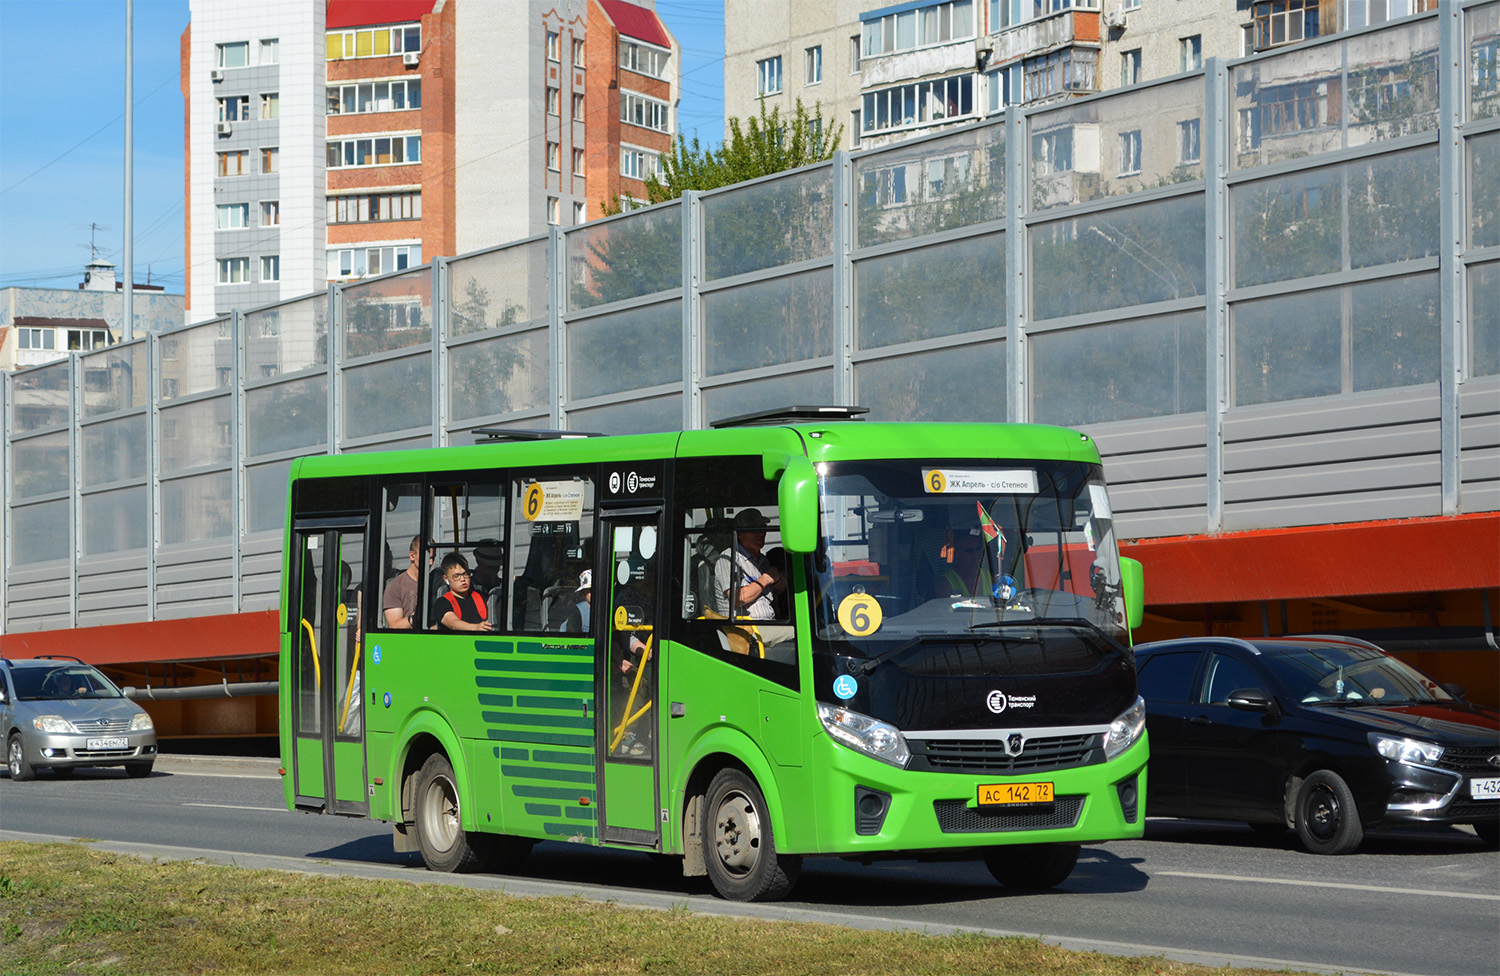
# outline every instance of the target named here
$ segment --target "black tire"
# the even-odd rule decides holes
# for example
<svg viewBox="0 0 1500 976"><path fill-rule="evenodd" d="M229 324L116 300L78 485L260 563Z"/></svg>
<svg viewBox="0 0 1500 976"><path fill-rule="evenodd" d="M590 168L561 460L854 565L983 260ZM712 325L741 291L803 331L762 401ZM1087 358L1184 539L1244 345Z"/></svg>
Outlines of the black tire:
<svg viewBox="0 0 1500 976"><path fill-rule="evenodd" d="M801 857L777 853L764 796L750 776L736 767L718 771L708 786L704 808L703 853L708 876L719 895L729 901L771 901L785 897L794 886L800 873Z"/></svg>
<svg viewBox="0 0 1500 976"><path fill-rule="evenodd" d="M1475 822L1472 826L1479 838L1487 847L1492 848L1500 847L1500 821L1490 820L1482 822Z"/></svg>
<svg viewBox="0 0 1500 976"><path fill-rule="evenodd" d="M30 781L36 779L36 771L26 757L20 733L18 732L11 735L8 741L7 754L7 763L11 781Z"/></svg>
<svg viewBox="0 0 1500 976"><path fill-rule="evenodd" d="M995 847L988 850L984 858L986 866L997 881L1005 887L1026 890L1042 890L1054 888L1062 883L1071 875L1080 853L1080 844L1036 844Z"/></svg>
<svg viewBox="0 0 1500 976"><path fill-rule="evenodd" d="M1295 828L1301 842L1309 852L1322 855L1341 855L1350 853L1358 848L1363 838L1363 828L1352 792L1340 775L1328 770L1318 770L1304 779L1297 793L1294 809Z"/></svg>
<svg viewBox="0 0 1500 976"><path fill-rule="evenodd" d="M149 776L152 772L154 764L154 759L142 762L132 762L124 764L125 771L130 778L144 778Z"/></svg>
<svg viewBox="0 0 1500 976"><path fill-rule="evenodd" d="M68 766L55 766L50 768L53 775L58 778L70 778L76 773L76 767Z"/></svg>
<svg viewBox="0 0 1500 976"><path fill-rule="evenodd" d="M452 767L446 756L436 753L427 758L417 775L413 813L419 846L425 864L431 870L444 873L465 873L477 870L484 865L493 845L489 835L469 833L463 829L461 803Z"/></svg>

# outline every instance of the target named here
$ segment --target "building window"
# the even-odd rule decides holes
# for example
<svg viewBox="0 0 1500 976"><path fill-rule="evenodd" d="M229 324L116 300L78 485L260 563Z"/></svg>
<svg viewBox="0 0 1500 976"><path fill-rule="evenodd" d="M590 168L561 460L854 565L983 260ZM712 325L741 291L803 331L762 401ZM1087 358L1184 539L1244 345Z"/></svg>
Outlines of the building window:
<svg viewBox="0 0 1500 976"><path fill-rule="evenodd" d="M865 134L962 118L973 114L973 75L962 75L888 88L865 94L862 101L863 117L863 130Z"/></svg>
<svg viewBox="0 0 1500 976"><path fill-rule="evenodd" d="M861 38L858 34L850 37L850 43L849 47L850 55L850 74L856 74L860 72L861 62Z"/></svg>
<svg viewBox="0 0 1500 976"><path fill-rule="evenodd" d="M577 119L584 119L585 107L584 94L575 92L572 96L572 118Z"/></svg>
<svg viewBox="0 0 1500 976"><path fill-rule="evenodd" d="M249 95L241 95L217 99L218 111L218 121L225 122L245 121L249 120Z"/></svg>
<svg viewBox="0 0 1500 976"><path fill-rule="evenodd" d="M815 85L822 82L822 49L820 45L805 49L805 85Z"/></svg>
<svg viewBox="0 0 1500 976"><path fill-rule="evenodd" d="M549 224L556 225L560 224L560 199L556 197L547 197L547 220Z"/></svg>
<svg viewBox="0 0 1500 976"><path fill-rule="evenodd" d="M221 230L244 229L249 226L249 203L220 204L216 208L217 216L215 228Z"/></svg>
<svg viewBox="0 0 1500 976"><path fill-rule="evenodd" d="M218 153L218 176L223 177L245 175L249 173L248 164L248 150L238 150Z"/></svg>
<svg viewBox="0 0 1500 976"><path fill-rule="evenodd" d="M1137 84L1141 79L1142 53L1140 48L1121 52L1121 79L1120 83L1122 87Z"/></svg>
<svg viewBox="0 0 1500 976"><path fill-rule="evenodd" d="M1119 165L1119 176L1138 175L1141 167L1141 130L1130 130L1119 134L1118 139Z"/></svg>
<svg viewBox="0 0 1500 976"><path fill-rule="evenodd" d="M546 147L547 168L552 171L556 172L560 172L560 162L561 158L560 149L560 144L556 142L548 141Z"/></svg>
<svg viewBox="0 0 1500 976"><path fill-rule="evenodd" d="M582 202L574 202L573 222L575 226L580 225L586 222L586 204Z"/></svg>
<svg viewBox="0 0 1500 976"><path fill-rule="evenodd" d="M862 57L867 58L930 45L971 38L975 35L973 0L954 0L949 2L895 12L862 20Z"/></svg>
<svg viewBox="0 0 1500 976"><path fill-rule="evenodd" d="M421 80L413 78L328 86L326 93L326 112L331 115L412 110L421 108Z"/></svg>
<svg viewBox="0 0 1500 976"><path fill-rule="evenodd" d="M263 147L260 151L260 170L262 174L271 174L279 172L279 147Z"/></svg>
<svg viewBox="0 0 1500 976"><path fill-rule="evenodd" d="M620 67L641 74L658 78L665 77L670 57L670 51L629 40L621 36L620 41Z"/></svg>
<svg viewBox="0 0 1500 976"><path fill-rule="evenodd" d="M548 114L554 116L560 116L560 89L549 85L546 90L546 109Z"/></svg>
<svg viewBox="0 0 1500 976"><path fill-rule="evenodd" d="M326 266L331 279L345 279L405 270L421 264L421 245L405 245L345 248L328 250L326 256Z"/></svg>
<svg viewBox="0 0 1500 976"><path fill-rule="evenodd" d="M357 58L381 57L421 51L421 29L419 23L394 26L336 32L327 32L327 60L337 60Z"/></svg>
<svg viewBox="0 0 1500 976"><path fill-rule="evenodd" d="M1063 92L1087 92L1097 90L1097 50L1066 49L1044 56L1026 60L1023 64L1023 100L1029 102Z"/></svg>
<svg viewBox="0 0 1500 976"><path fill-rule="evenodd" d="M1039 175L1045 176L1069 171L1073 169L1072 153L1073 143L1071 126L1035 135L1032 140L1032 153L1035 171Z"/></svg>
<svg viewBox="0 0 1500 976"><path fill-rule="evenodd" d="M1201 162L1200 119L1195 118L1178 122L1179 164L1195 164Z"/></svg>
<svg viewBox="0 0 1500 976"><path fill-rule="evenodd" d="M109 344L109 337L107 332L103 330L80 330L68 329L67 334L67 346L68 350L83 351L102 348Z"/></svg>
<svg viewBox="0 0 1500 976"><path fill-rule="evenodd" d="M668 103L635 93L622 90L620 102L621 106L621 121L665 133L670 132L670 111Z"/></svg>
<svg viewBox="0 0 1500 976"><path fill-rule="evenodd" d="M248 42L237 42L216 45L216 66L221 69L243 67L248 65Z"/></svg>
<svg viewBox="0 0 1500 976"><path fill-rule="evenodd" d="M862 134L861 121L861 112L858 108L850 111L850 121L848 130L850 134L850 148L855 149L859 148Z"/></svg>
<svg viewBox="0 0 1500 976"><path fill-rule="evenodd" d="M782 59L779 55L772 58L765 59L757 62L757 95L765 96L782 92Z"/></svg>
<svg viewBox="0 0 1500 976"><path fill-rule="evenodd" d="M22 349L51 350L56 348L56 332L52 329L28 328L19 328L18 333L18 348Z"/></svg>
<svg viewBox="0 0 1500 976"><path fill-rule="evenodd" d="M643 181L659 174L659 154L652 150L630 147L622 147L621 164L621 176Z"/></svg>
<svg viewBox="0 0 1500 976"><path fill-rule="evenodd" d="M346 196L331 197L327 198L327 223L338 224L421 219L421 191L391 193L370 193Z"/></svg>
<svg viewBox="0 0 1500 976"><path fill-rule="evenodd" d="M270 120L279 118L279 93L273 92L260 94L260 118L264 120Z"/></svg>
<svg viewBox="0 0 1500 976"><path fill-rule="evenodd" d="M1195 35L1180 39L1180 52L1181 70L1185 72L1197 70L1202 67L1202 48L1201 35Z"/></svg>
<svg viewBox="0 0 1500 976"><path fill-rule="evenodd" d="M559 44L560 38L557 32L548 30L546 33L546 56L547 60L556 62L560 61Z"/></svg>
<svg viewBox="0 0 1500 976"><path fill-rule="evenodd" d="M280 225L279 201L262 201L260 205L260 226L265 227Z"/></svg>
<svg viewBox="0 0 1500 976"><path fill-rule="evenodd" d="M275 282L280 280L279 265L279 255L268 255L261 257L261 281L266 282Z"/></svg>
<svg viewBox="0 0 1500 976"><path fill-rule="evenodd" d="M1008 85L1010 74L1008 69L1000 68L985 74L987 92L988 112L992 114L1000 112L1009 104L1008 93Z"/></svg>
<svg viewBox="0 0 1500 976"><path fill-rule="evenodd" d="M580 67L585 66L585 43L583 39L575 38L572 42L572 60L574 65Z"/></svg>
<svg viewBox="0 0 1500 976"><path fill-rule="evenodd" d="M421 136L417 135L364 137L341 140L330 140L327 144L327 168L338 168L417 163L421 161Z"/></svg>
<svg viewBox="0 0 1500 976"><path fill-rule="evenodd" d="M572 171L575 176L582 177L586 176L586 168L585 153L583 149L576 148L572 150Z"/></svg>
<svg viewBox="0 0 1500 976"><path fill-rule="evenodd" d="M1123 0L1122 7L1125 10L1130 11L1140 9L1142 0Z"/></svg>
<svg viewBox="0 0 1500 976"><path fill-rule="evenodd" d="M230 284L245 283L249 281L249 257L232 257L218 260L218 284Z"/></svg>
<svg viewBox="0 0 1500 976"><path fill-rule="evenodd" d="M279 40L276 38L260 39L260 52L259 63L263 65L279 63Z"/></svg>
<svg viewBox="0 0 1500 976"><path fill-rule="evenodd" d="M1253 9L1253 19L1256 49L1263 49L1319 36L1319 16L1320 0L1256 0Z"/></svg>

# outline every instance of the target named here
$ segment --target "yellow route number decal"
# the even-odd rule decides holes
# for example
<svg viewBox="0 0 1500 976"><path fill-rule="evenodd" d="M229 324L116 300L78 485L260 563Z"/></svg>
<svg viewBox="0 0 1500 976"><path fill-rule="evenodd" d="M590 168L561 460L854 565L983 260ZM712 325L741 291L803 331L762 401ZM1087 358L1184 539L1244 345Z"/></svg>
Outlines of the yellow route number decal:
<svg viewBox="0 0 1500 976"><path fill-rule="evenodd" d="M936 494L943 494L946 490L947 484L945 476L941 470L933 469L928 474L928 492Z"/></svg>
<svg viewBox="0 0 1500 976"><path fill-rule="evenodd" d="M852 593L840 602L837 613L839 623L845 632L856 637L868 636L879 629L883 621L883 615L880 605L874 596L864 593Z"/></svg>
<svg viewBox="0 0 1500 976"><path fill-rule="evenodd" d="M535 482L527 486L523 498L523 512L527 521L535 521L542 512L545 499L542 485Z"/></svg>
<svg viewBox="0 0 1500 976"><path fill-rule="evenodd" d="M614 627L617 631L622 630L628 625L629 621L628 611L624 605L617 607L614 614Z"/></svg>

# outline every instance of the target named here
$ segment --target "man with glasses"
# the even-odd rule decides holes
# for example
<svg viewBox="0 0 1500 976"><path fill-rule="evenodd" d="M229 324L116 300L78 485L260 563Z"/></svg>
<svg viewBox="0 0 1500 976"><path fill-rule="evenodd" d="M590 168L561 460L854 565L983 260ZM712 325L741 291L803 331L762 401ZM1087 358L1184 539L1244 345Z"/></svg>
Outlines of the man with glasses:
<svg viewBox="0 0 1500 976"><path fill-rule="evenodd" d="M465 559L460 553L453 553L443 560L440 571L448 590L437 597L433 605L433 617L438 620L437 628L438 632L489 632L493 630L489 617L485 594L472 585L472 578Z"/></svg>

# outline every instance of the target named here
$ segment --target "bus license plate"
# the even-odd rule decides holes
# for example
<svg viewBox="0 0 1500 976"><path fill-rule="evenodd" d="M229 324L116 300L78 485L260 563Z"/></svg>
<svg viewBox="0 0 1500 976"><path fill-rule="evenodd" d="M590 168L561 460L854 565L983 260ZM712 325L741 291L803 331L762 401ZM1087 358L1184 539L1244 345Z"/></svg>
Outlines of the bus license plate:
<svg viewBox="0 0 1500 976"><path fill-rule="evenodd" d="M979 806L984 807L1016 805L1050 804L1054 802L1053 782L1032 782L1030 783L988 784L980 785L977 790L977 798Z"/></svg>
<svg viewBox="0 0 1500 976"><path fill-rule="evenodd" d="M128 748L128 739L124 737L111 737L107 738L89 738L86 743L86 748L91 751L106 750L119 750Z"/></svg>
<svg viewBox="0 0 1500 976"><path fill-rule="evenodd" d="M1489 778L1471 779L1470 784L1470 793L1472 799L1500 799L1500 778Z"/></svg>

